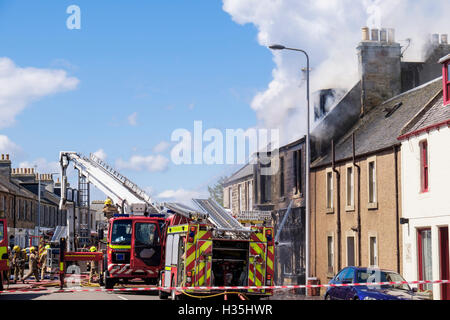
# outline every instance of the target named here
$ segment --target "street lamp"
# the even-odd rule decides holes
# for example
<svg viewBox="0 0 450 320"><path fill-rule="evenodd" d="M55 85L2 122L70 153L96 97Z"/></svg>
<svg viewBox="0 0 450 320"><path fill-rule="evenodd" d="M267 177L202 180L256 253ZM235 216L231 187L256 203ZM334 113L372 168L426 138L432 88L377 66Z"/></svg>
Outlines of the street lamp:
<svg viewBox="0 0 450 320"><path fill-rule="evenodd" d="M306 147L306 205L305 222L306 226L305 239L306 252L305 275L305 283L306 285L308 280L309 274L309 266L310 268L309 253L310 250L309 245L309 241L310 211L310 192L309 188L310 184L310 83L309 79L310 69L310 62L309 57L306 51L299 49L289 48L282 45L276 44L268 47L273 50L288 50L295 51L303 53L306 57L307 63L306 71L307 79L307 124ZM306 295L308 295L308 290L305 291Z"/></svg>

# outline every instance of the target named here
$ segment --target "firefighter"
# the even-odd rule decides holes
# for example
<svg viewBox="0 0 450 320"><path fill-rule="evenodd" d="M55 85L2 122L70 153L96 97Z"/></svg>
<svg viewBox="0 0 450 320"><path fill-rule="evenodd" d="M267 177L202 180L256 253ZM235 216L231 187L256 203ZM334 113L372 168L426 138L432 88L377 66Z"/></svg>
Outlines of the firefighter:
<svg viewBox="0 0 450 320"><path fill-rule="evenodd" d="M50 249L50 245L46 245L39 259L39 261L41 268L41 278L43 281L45 274L47 265L47 261L48 251L46 250Z"/></svg>
<svg viewBox="0 0 450 320"><path fill-rule="evenodd" d="M29 264L29 271L26 276L22 279L22 282L28 278L32 275L34 275L36 282L39 282L38 260L35 247L31 247L30 249Z"/></svg>
<svg viewBox="0 0 450 320"><path fill-rule="evenodd" d="M20 273L22 279L24 277L24 273L26 264L28 261L28 257L26 249L22 249L21 252L23 261L20 267Z"/></svg>
<svg viewBox="0 0 450 320"><path fill-rule="evenodd" d="M93 260L94 261L90 261L90 266L89 283L91 283L95 274L95 276L96 276L100 275L98 273L98 262ZM94 246L93 245L90 249L90 252L97 252L97 248Z"/></svg>
<svg viewBox="0 0 450 320"><path fill-rule="evenodd" d="M19 277L19 275L21 272L21 267L24 262L22 255L20 246L16 245L13 248L13 258L14 278L14 283L16 283ZM23 275L21 278L23 279Z"/></svg>

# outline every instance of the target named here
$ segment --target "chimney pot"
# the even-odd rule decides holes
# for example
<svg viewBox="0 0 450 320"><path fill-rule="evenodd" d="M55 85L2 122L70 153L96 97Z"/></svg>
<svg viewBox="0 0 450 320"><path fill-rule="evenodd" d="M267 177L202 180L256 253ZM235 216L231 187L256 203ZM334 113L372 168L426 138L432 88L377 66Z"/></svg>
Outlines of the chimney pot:
<svg viewBox="0 0 450 320"><path fill-rule="evenodd" d="M6 154L6 160L9 160L9 154Z"/></svg>
<svg viewBox="0 0 450 320"><path fill-rule="evenodd" d="M377 29L372 29L371 36L372 37L372 41L379 41L379 30Z"/></svg>
<svg viewBox="0 0 450 320"><path fill-rule="evenodd" d="M390 43L394 43L395 41L395 29L391 28L389 29L388 30L388 42Z"/></svg>
<svg viewBox="0 0 450 320"><path fill-rule="evenodd" d="M369 38L369 28L367 27L363 27L362 30L362 41L367 41L371 40Z"/></svg>
<svg viewBox="0 0 450 320"><path fill-rule="evenodd" d="M1 157L2 160L4 160L4 154L2 154Z"/></svg>
<svg viewBox="0 0 450 320"><path fill-rule="evenodd" d="M435 45L439 44L439 34L432 34L431 38L432 44L437 44Z"/></svg>
<svg viewBox="0 0 450 320"><path fill-rule="evenodd" d="M387 42L387 30L384 28L380 30L380 41L383 42Z"/></svg>
<svg viewBox="0 0 450 320"><path fill-rule="evenodd" d="M448 34L442 34L441 37L441 44L446 45L448 44Z"/></svg>

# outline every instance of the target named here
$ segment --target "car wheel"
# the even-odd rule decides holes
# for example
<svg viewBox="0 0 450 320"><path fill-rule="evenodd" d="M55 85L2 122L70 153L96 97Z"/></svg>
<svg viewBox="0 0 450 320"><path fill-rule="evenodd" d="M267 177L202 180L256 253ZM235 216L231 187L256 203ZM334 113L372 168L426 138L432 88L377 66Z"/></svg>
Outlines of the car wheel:
<svg viewBox="0 0 450 320"><path fill-rule="evenodd" d="M326 297L324 299L329 301L330 300L331 300L330 294L329 296L328 294L324 296Z"/></svg>

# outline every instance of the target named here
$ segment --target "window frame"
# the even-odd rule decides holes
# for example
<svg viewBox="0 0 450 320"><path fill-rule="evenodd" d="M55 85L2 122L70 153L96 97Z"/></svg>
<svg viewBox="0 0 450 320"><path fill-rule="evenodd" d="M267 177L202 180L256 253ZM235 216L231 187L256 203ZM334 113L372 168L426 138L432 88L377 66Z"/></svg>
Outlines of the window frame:
<svg viewBox="0 0 450 320"><path fill-rule="evenodd" d="M450 61L448 61L443 64L443 82L444 102L444 106L449 105L450 103L450 74L449 76L450 70Z"/></svg>
<svg viewBox="0 0 450 320"><path fill-rule="evenodd" d="M280 181L279 190L279 195L280 197L284 197L285 195L285 177L284 170L285 160L284 156L281 156L280 159L280 170L279 177Z"/></svg>
<svg viewBox="0 0 450 320"><path fill-rule="evenodd" d="M367 195L368 209L378 209L378 196L377 187L378 185L377 180L378 182L377 175L377 161L376 157L372 157L367 159ZM373 177L373 181L370 180L371 172L371 163L373 163L373 169L374 171L372 177ZM371 184L373 193L372 200L371 197Z"/></svg>
<svg viewBox="0 0 450 320"><path fill-rule="evenodd" d="M354 233L350 234L347 234L346 237L346 263L347 267L357 266L356 257L356 251L357 253L356 246L356 238ZM354 259L352 266L349 262L349 254L350 252L348 244L349 244L349 239L352 238L353 238L353 261Z"/></svg>
<svg viewBox="0 0 450 320"><path fill-rule="evenodd" d="M328 168L326 171L325 177L326 191L325 195L326 199L326 207L327 213L333 213L334 211L334 181L333 172L331 168ZM331 179L328 178L331 177Z"/></svg>
<svg viewBox="0 0 450 320"><path fill-rule="evenodd" d="M371 267L378 267L379 265L379 257L378 242L378 238L376 234L369 234L368 239L369 252L368 259L369 257L368 265ZM371 239L374 238L375 240L375 244L373 252L372 250L372 246ZM372 253L374 253L373 257L375 257L373 259L375 263L373 264L371 260L372 260Z"/></svg>
<svg viewBox="0 0 450 320"><path fill-rule="evenodd" d="M420 187L420 191L421 193L425 193L429 192L429 161L428 142L427 140L423 140L419 142L420 150L420 183L421 183Z"/></svg>
<svg viewBox="0 0 450 320"><path fill-rule="evenodd" d="M355 172L353 164L348 164L346 167L346 196L346 207L345 205L346 211L354 211L355 209ZM351 199L350 203L348 202L349 198L349 183L350 181L350 193ZM349 170L351 170L351 180L349 181Z"/></svg>
<svg viewBox="0 0 450 320"><path fill-rule="evenodd" d="M327 272L328 276L334 276L334 275L335 269L334 271L335 265L335 256L334 239L334 235L332 234L328 234L326 239L327 245ZM331 238L331 247L329 241ZM330 251L331 248L331 253Z"/></svg>

